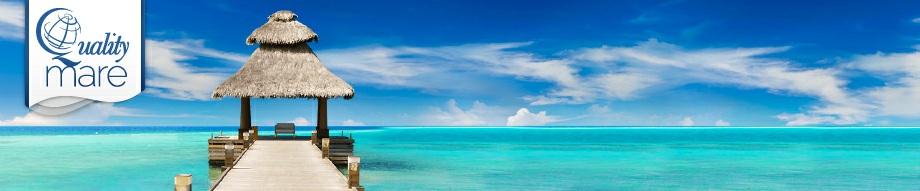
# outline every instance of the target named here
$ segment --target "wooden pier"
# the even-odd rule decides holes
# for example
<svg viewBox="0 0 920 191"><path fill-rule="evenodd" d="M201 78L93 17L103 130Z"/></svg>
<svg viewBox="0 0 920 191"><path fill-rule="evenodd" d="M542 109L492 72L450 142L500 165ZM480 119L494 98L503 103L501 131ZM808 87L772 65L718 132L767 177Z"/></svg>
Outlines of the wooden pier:
<svg viewBox="0 0 920 191"><path fill-rule="evenodd" d="M322 152L311 141L299 140L260 140L254 142L237 160L232 168L224 172L211 189L217 191L257 190L360 190L356 188L349 188L348 180L334 165L329 159L322 158Z"/></svg>
<svg viewBox="0 0 920 191"><path fill-rule="evenodd" d="M224 165L225 157L225 144L234 144L234 158L238 158L242 153L243 150L246 143L244 140L237 139L237 137L225 136L218 136L208 140L209 162L210 165Z"/></svg>
<svg viewBox="0 0 920 191"><path fill-rule="evenodd" d="M209 162L210 165L223 166L225 161L225 145L229 143L235 145L234 154L234 158L238 158L246 146L247 142L239 139L235 136L217 136L208 140ZM347 165L347 156L353 156L354 150L354 144L355 140L349 137L341 136L330 136L330 154L329 159L333 164L342 166ZM309 141L315 139L317 143L322 141L313 137L292 137L288 136L284 137L274 137L269 136L261 138L267 140L288 140ZM318 143L316 147L320 147Z"/></svg>

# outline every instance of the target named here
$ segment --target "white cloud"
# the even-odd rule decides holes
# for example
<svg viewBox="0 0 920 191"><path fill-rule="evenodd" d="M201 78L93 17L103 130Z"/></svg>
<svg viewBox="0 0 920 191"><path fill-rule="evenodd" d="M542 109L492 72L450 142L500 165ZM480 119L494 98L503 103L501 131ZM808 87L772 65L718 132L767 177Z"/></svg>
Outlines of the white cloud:
<svg viewBox="0 0 920 191"><path fill-rule="evenodd" d="M829 69L802 69L791 67L788 62L777 59L757 58L763 55L786 51L788 47L703 49L699 50L687 50L675 45L651 39L632 47L610 47L590 48L574 51L570 58L546 59L532 53L513 50L532 44L528 42L518 43L469 44L455 46L429 47L389 47L375 46L328 50L319 53L333 71L349 81L389 86L428 89L443 89L455 87L458 81L464 81L476 85L489 84L482 82L469 82L484 76L510 76L523 81L547 82L554 85L542 95L529 95L521 97L532 105L565 104L578 104L600 99L626 100L639 98L647 93L691 83L729 84L746 87L764 88L778 93L801 94L839 101L847 98L838 87L844 83L835 77L838 71ZM605 72L580 73L582 67L593 67ZM458 72L464 75L449 75Z"/></svg>
<svg viewBox="0 0 920 191"><path fill-rule="evenodd" d="M885 80L887 85L880 87L872 88L861 92L861 98L877 107L876 113L880 115L885 115L905 117L920 117L920 101L916 101L920 94L920 51L917 52L888 54L880 53L868 55L861 55L854 57L853 61L848 64L849 67L867 72L874 76Z"/></svg>
<svg viewBox="0 0 920 191"><path fill-rule="evenodd" d="M298 117L293 120L287 122L292 123L293 123L297 126L306 126L310 125L309 121L306 119L302 117Z"/></svg>
<svg viewBox="0 0 920 191"><path fill-rule="evenodd" d="M843 122L838 122L837 119L831 116L813 115L806 115L801 113L791 114L783 113L775 117L783 121L787 121L786 126L802 126L809 125L830 123L839 124L846 124Z"/></svg>
<svg viewBox="0 0 920 191"><path fill-rule="evenodd" d="M24 9L25 11L24 5L20 2L4 1L0 1L0 17L0 23L8 24L19 27L24 27L25 20L24 15Z"/></svg>
<svg viewBox="0 0 920 191"><path fill-rule="evenodd" d="M445 48L446 52L456 53L456 57L461 57L482 62L489 71L499 74L504 74L527 79L532 79L540 81L549 81L561 86L572 87L579 86L580 82L574 74L579 71L571 66L572 62L567 60L555 59L542 59L535 55L530 53L511 51L507 49L519 48L532 44L528 42L526 43L479 44Z"/></svg>
<svg viewBox="0 0 920 191"><path fill-rule="evenodd" d="M549 97L544 95L540 95L538 96L525 96L521 98L524 100L530 102L530 105L535 105L533 106L541 105L564 104L575 104L584 103L588 100L574 98L556 97Z"/></svg>
<svg viewBox="0 0 920 191"><path fill-rule="evenodd" d="M564 59L545 59L531 53L512 50L531 45L529 41L515 43L467 44L455 46L425 47L394 47L370 46L318 51L320 56L331 70L349 82L408 88L416 88L428 91L446 90L463 92L478 91L494 94L494 78L508 76L524 81L548 82L563 87L578 87L582 86L576 74L578 70L571 66L572 62ZM568 91L575 88L553 90L555 95L566 95L577 96L582 93L575 91ZM566 103L584 103L584 101L565 98L557 100ZM465 83L456 83L461 80Z"/></svg>
<svg viewBox="0 0 920 191"><path fill-rule="evenodd" d="M418 58L407 58L428 52L420 48L403 47L365 46L342 49L323 50L317 53L330 68L349 82L394 86L401 86L418 88L423 86L411 78L438 70L431 66L427 65Z"/></svg>
<svg viewBox="0 0 920 191"><path fill-rule="evenodd" d="M790 47L732 48L713 48L692 50L652 39L631 47L609 47L591 48L574 51L573 58L593 63L592 67L596 67L611 72L592 79L598 89L594 94L588 94L587 99L600 98L630 99L640 97L644 94L695 83L729 85L744 88L760 88L776 94L807 96L817 98L820 102L804 111L802 116L820 116L828 120L807 120L850 124L860 122L867 118L866 105L852 95L845 87L847 81L840 77L841 70L833 68L800 68L785 60L765 57L765 55L786 51ZM793 120L801 118L786 116L781 118L777 116L781 120ZM800 120L789 124L800 124L805 121Z"/></svg>
<svg viewBox="0 0 920 191"><path fill-rule="evenodd" d="M588 103L598 99L623 100L640 99L644 96L672 88L695 83L725 85L747 88L757 88L781 95L806 96L817 98L819 102L803 111L803 115L815 115L832 117L839 122L849 121L857 122L868 117L864 112L853 112L865 110L867 106L848 92L845 87L848 82L840 77L841 70L833 68L803 68L783 59L766 57L766 55L787 51L790 47L723 48L689 49L651 39L633 46L588 48L574 50L565 58L548 59L532 53L515 50L532 44L528 42L515 43L469 44L454 46L430 47L392 47L374 46L327 50L319 53L333 71L349 81L395 87L418 88L424 90L451 90L465 92L471 87L488 92L496 89L480 87L491 83L475 80L493 76L509 76L521 81L547 82L553 85L541 95L525 95L520 97L531 105L568 104ZM451 124L483 124L481 120L455 112L454 117L467 120L454 120ZM470 85L465 89L461 89L464 84Z"/></svg>
<svg viewBox="0 0 920 191"><path fill-rule="evenodd" d="M548 123L559 121L558 117L554 116L548 116L546 111L541 111L537 113L532 113L526 108L520 108L514 116L508 116L506 126L542 126Z"/></svg>
<svg viewBox="0 0 920 191"><path fill-rule="evenodd" d="M23 2L0 1L0 38L5 39L16 40L20 40L24 39L24 31L25 22L24 13L25 9L22 3Z"/></svg>
<svg viewBox="0 0 920 191"><path fill-rule="evenodd" d="M840 87L847 82L836 77L839 71L833 69L814 69L794 68L789 62L779 59L761 58L761 56L785 51L790 47L742 48L718 48L690 50L671 44L661 42L651 39L632 47L607 47L583 49L575 52L573 58L600 64L596 67L607 69L613 73L601 75L593 80L609 86L599 86L607 95L615 98L626 99L638 96L637 91L650 87L671 87L694 83L725 84L744 87L763 88L774 92L813 96L826 100L837 102L848 101L846 93Z"/></svg>
<svg viewBox="0 0 920 191"><path fill-rule="evenodd" d="M589 106L588 111L589 114L599 115L603 114L607 114L611 112L611 109L607 106L603 106L596 104L591 104L593 105Z"/></svg>
<svg viewBox="0 0 920 191"><path fill-rule="evenodd" d="M716 126L732 126L730 122L725 121L721 119L717 120L714 124Z"/></svg>
<svg viewBox="0 0 920 191"><path fill-rule="evenodd" d="M601 90L604 96L611 98L624 100L636 98L639 90L642 90L660 82L657 76L638 73L625 73L623 74L603 74L590 80L590 82L595 83Z"/></svg>
<svg viewBox="0 0 920 191"><path fill-rule="evenodd" d="M525 95L521 98L533 105L588 103L598 99L621 100L640 99L647 95L689 84L711 84L763 89L775 94L812 97L818 100L815 104L803 107L801 113L785 113L774 116L790 125L839 124L861 123L876 115L920 117L920 102L911 101L920 91L920 53L859 55L845 68L805 68L780 58L771 58L767 55L787 51L790 47L722 48L689 49L651 39L633 46L588 48L571 51L568 57L551 59L516 49L531 45L529 42L515 43L469 44L454 46L428 47L398 47L370 46L325 50L318 53L332 70L349 82L387 87L417 88L424 92L447 90L461 92L476 90L484 92L495 91L488 79L499 77L511 77L520 81L546 82L553 85L538 95ZM149 40L149 54L160 56L147 58L152 72L147 93L170 99L207 100L216 85L239 66L223 68L198 68L186 62L201 57L217 58L227 62L242 63L248 58L243 55L205 48L202 41L163 41ZM422 118L426 125L498 125L505 121L490 115L500 108L489 108L477 100L467 112L458 108L455 101L450 101L445 109L438 108ZM846 88L847 81L841 75L847 68L867 71L887 81L889 85L870 89L850 90Z"/></svg>
<svg viewBox="0 0 920 191"><path fill-rule="evenodd" d="M678 123L682 126L694 126L695 124L693 120L691 120L693 119L689 117L685 117Z"/></svg>
<svg viewBox="0 0 920 191"><path fill-rule="evenodd" d="M60 115L56 115L52 116L40 114L35 112L30 112L23 116L18 116L8 120L0 121L0 125L9 126L63 126L61 125L72 126L101 125L122 125L105 121L112 116L148 116L141 114L140 110L114 106L113 103L103 102L96 102L88 105L73 112Z"/></svg>
<svg viewBox="0 0 920 191"><path fill-rule="evenodd" d="M504 109L490 106L478 101L474 101L472 108L468 110L464 110L458 107L457 102L453 99L451 99L445 103L445 108L433 108L430 113L422 116L422 125L447 126L477 126L498 125L502 122L500 116Z"/></svg>
<svg viewBox="0 0 920 191"><path fill-rule="evenodd" d="M343 121L342 126L366 126L363 122L357 121L351 120L353 119L350 119Z"/></svg>
<svg viewBox="0 0 920 191"><path fill-rule="evenodd" d="M790 50L789 46L742 48L718 48L688 49L675 45L650 39L633 46L606 46L573 50L559 58L545 58L539 55L517 49L531 45L529 42L513 43L471 44L435 47L396 47L372 46L327 50L318 53L332 70L350 82L378 85L385 87L417 88L424 92L444 90L467 92L474 90L488 92L496 90L486 78L511 77L519 81L545 82L553 84L541 94L520 96L531 105L572 104L588 103L597 100L631 100L689 84L710 84L748 89L760 89L783 96L804 96L818 99L814 104L803 106L800 113L785 113L773 116L791 125L837 124L842 125L866 122L871 117L881 115L908 117L920 117L920 102L911 101L920 90L920 53L859 55L845 67L807 68L781 58L774 58L769 55ZM428 120L443 125L464 125L493 124L492 120L483 120L483 115L474 115L450 109L433 111L439 120ZM844 73L849 69L864 70L884 80L888 85L874 88L848 89Z"/></svg>
<svg viewBox="0 0 920 191"><path fill-rule="evenodd" d="M843 65L843 68L864 72L873 77L883 80L885 84L880 86L866 87L851 91L848 98L838 100L828 99L824 105L814 106L802 113L789 114L783 113L774 117L787 122L791 126L824 124L845 125L868 122L871 117L880 116L891 116L913 118L920 117L920 112L915 108L920 108L920 103L915 99L920 96L920 51L906 53L880 53L865 55L856 55L847 63Z"/></svg>
<svg viewBox="0 0 920 191"><path fill-rule="evenodd" d="M183 100L211 100L210 95L217 85L232 74L248 57L240 54L224 52L204 47L202 40L183 40L177 41L147 40L146 44L147 58L146 56L148 75L146 80L148 86L145 92L161 98ZM224 68L200 68L188 62L200 57L216 58L225 62L236 63Z"/></svg>
<svg viewBox="0 0 920 191"><path fill-rule="evenodd" d="M784 113L776 116L779 120L787 121L787 125L795 126L824 124L845 125L867 122L872 116L891 116L915 118L920 116L920 111L915 109L920 107L920 103L915 99L920 96L920 52L912 52L910 53L897 53L889 54L881 53L854 56L850 62L845 64L845 68L866 72L872 76L881 79L886 83L882 86L861 88L850 93L851 98L840 101L829 101L825 105L812 107L807 112L792 114Z"/></svg>
<svg viewBox="0 0 920 191"><path fill-rule="evenodd" d="M920 23L920 18L915 18L911 20L912 22L916 23Z"/></svg>

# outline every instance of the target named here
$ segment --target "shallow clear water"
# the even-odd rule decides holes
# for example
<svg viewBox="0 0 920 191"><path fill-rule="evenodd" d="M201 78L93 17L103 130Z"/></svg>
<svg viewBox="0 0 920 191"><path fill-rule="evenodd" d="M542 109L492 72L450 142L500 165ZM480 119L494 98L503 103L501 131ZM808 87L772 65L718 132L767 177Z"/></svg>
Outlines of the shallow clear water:
<svg viewBox="0 0 920 191"><path fill-rule="evenodd" d="M920 128L893 128L877 129L855 128L786 128L778 129L756 128L460 128L373 128L341 129L356 139L356 154L362 157L362 185L369 190L916 190L920 187ZM1 127L0 126L0 153L0 185L9 190L171 190L173 176L182 173L192 173L196 190L208 188L209 169L207 162L206 138L219 130L232 131L233 127ZM340 132L334 129L331 134L335 135Z"/></svg>

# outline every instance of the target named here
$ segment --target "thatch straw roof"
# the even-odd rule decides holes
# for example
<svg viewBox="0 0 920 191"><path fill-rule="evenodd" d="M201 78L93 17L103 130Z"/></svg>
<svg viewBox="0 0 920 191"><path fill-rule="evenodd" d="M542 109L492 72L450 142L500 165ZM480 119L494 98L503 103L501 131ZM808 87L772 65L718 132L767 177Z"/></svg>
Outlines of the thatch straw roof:
<svg viewBox="0 0 920 191"><path fill-rule="evenodd" d="M240 70L220 84L213 93L211 97L220 98L227 96L234 97L271 98L328 98L343 97L348 100L354 96L354 89L343 80L332 73L324 66L304 40L294 43L287 44L269 43L261 43ZM292 20L297 16L288 11L279 11L271 16L269 22L253 32L249 39L253 39L264 28L276 20L300 23ZM292 33L302 34L305 32L293 27L294 31L282 30L271 30L274 34L260 34L264 36L275 37L297 36L282 33ZM299 25L314 37L317 36L305 26ZM255 38L264 40L267 38Z"/></svg>
<svg viewBox="0 0 920 191"><path fill-rule="evenodd" d="M282 10L284 11L279 11L269 16L269 21L253 31L246 41L248 45L252 45L256 43L267 44L292 44L296 43L318 41L318 36L309 28L296 20L297 15L290 11Z"/></svg>

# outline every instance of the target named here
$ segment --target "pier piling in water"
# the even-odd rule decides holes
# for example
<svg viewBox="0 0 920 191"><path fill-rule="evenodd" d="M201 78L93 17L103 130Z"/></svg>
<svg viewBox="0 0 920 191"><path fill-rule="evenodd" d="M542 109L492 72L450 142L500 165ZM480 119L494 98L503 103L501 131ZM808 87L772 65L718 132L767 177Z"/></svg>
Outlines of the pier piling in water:
<svg viewBox="0 0 920 191"><path fill-rule="evenodd" d="M328 138L323 138L322 141L322 158L326 159L327 158L329 157L329 149L330 139Z"/></svg>
<svg viewBox="0 0 920 191"><path fill-rule="evenodd" d="M360 186L359 182L360 172L360 157L356 156L350 156L349 155L348 160L347 182L349 188L354 188L360 191L364 191L364 188Z"/></svg>
<svg viewBox="0 0 920 191"><path fill-rule="evenodd" d="M225 158L224 165L224 169L229 169L233 166L234 158L234 144L230 143L226 143L228 144L225 144L225 155L224 153Z"/></svg>
<svg viewBox="0 0 920 191"><path fill-rule="evenodd" d="M238 129L238 138L236 139L241 140L245 140L244 137L244 131L247 131L243 129Z"/></svg>
<svg viewBox="0 0 920 191"><path fill-rule="evenodd" d="M251 140L257 141L255 140L259 140L258 126L252 126L251 135L252 137L253 135L253 139Z"/></svg>
<svg viewBox="0 0 920 191"><path fill-rule="evenodd" d="M235 137L215 137L208 140L208 152L209 164L214 165L223 166L225 161L225 148L226 144L234 144L234 158L239 157L243 150L243 145L247 143L243 140L239 140Z"/></svg>
<svg viewBox="0 0 920 191"><path fill-rule="evenodd" d="M243 142L244 142L243 147L243 149L248 149L251 143L251 139L252 139L250 132L251 131L247 131L243 133L244 137Z"/></svg>
<svg viewBox="0 0 920 191"><path fill-rule="evenodd" d="M179 174L175 176L174 181L175 188L173 189L176 191L191 191L192 189L192 175L190 174Z"/></svg>
<svg viewBox="0 0 920 191"><path fill-rule="evenodd" d="M314 145L317 144L318 144L317 131L315 130L314 129L311 133L311 140Z"/></svg>

